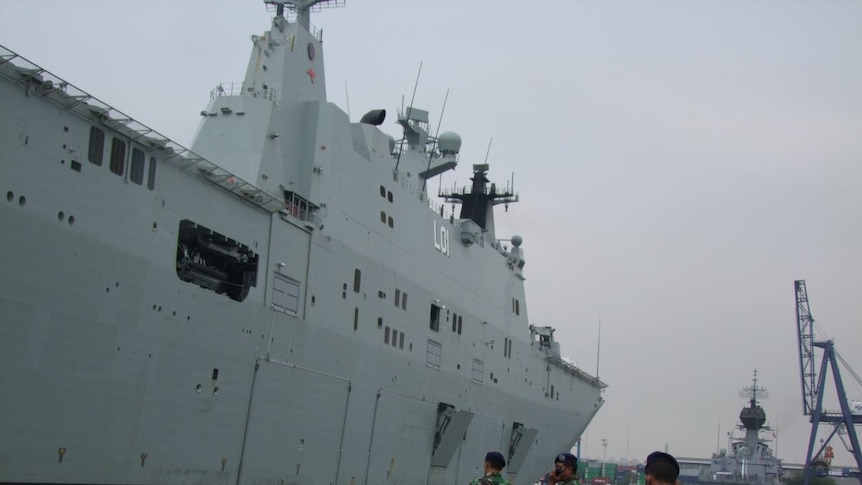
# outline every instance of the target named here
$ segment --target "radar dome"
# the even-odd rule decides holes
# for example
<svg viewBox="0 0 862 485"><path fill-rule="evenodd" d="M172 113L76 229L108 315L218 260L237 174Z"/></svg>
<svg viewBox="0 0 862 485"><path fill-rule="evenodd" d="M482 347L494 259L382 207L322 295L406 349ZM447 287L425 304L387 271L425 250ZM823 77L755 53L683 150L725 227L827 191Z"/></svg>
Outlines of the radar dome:
<svg viewBox="0 0 862 485"><path fill-rule="evenodd" d="M515 247L520 247L523 242L523 238L519 235L513 235L511 239L511 244Z"/></svg>
<svg viewBox="0 0 862 485"><path fill-rule="evenodd" d="M444 155L456 155L459 153L462 140L460 136L454 132L445 132L438 136L438 145L440 152Z"/></svg>

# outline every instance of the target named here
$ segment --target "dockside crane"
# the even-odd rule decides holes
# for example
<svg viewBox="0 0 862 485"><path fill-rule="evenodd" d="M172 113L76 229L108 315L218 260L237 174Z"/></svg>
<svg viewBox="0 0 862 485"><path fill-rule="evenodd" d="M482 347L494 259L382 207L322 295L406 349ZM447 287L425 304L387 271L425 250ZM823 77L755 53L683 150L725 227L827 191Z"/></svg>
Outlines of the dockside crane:
<svg viewBox="0 0 862 485"><path fill-rule="evenodd" d="M796 280L795 284L796 308L803 404L804 415L810 416L811 430L804 471L804 485L809 485L810 479L813 473L812 462L823 453L834 436L838 434L854 457L857 465L857 470L849 475L859 479L862 485L862 454L855 426L862 422L862 409L851 409L851 404L847 398L838 365L839 359L858 382L862 382L835 349L833 339L816 341L814 337L814 320L811 315L805 280ZM840 407L840 412L823 410L823 399L827 379L826 372L831 369ZM821 424L830 424L833 429L815 454L814 450L818 429ZM823 353L819 373L816 368L815 349L822 349ZM849 446L842 435L846 432L849 442Z"/></svg>

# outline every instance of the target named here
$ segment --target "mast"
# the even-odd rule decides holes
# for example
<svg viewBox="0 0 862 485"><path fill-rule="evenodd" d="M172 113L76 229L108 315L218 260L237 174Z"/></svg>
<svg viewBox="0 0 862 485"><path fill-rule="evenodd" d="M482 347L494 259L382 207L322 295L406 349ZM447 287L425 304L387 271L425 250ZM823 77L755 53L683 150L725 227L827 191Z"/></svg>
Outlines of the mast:
<svg viewBox="0 0 862 485"><path fill-rule="evenodd" d="M296 13L296 22L307 30L310 28L310 13L312 8L320 4L324 4L329 7L334 7L344 5L344 0L339 1L337 0L264 0L266 4L276 6L276 17L284 17L284 12L285 6ZM318 10L324 5L321 5Z"/></svg>
<svg viewBox="0 0 862 485"><path fill-rule="evenodd" d="M740 415L740 420L742 424L740 428L746 431L744 442L749 457L754 458L762 458L758 455L761 448L759 445L759 431L771 429L766 424L766 415L764 410L759 404L759 398L767 398L768 394L765 388L757 385L757 370L754 370L753 381L752 385L744 387L739 395L749 399L749 405L741 410Z"/></svg>
<svg viewBox="0 0 862 485"><path fill-rule="evenodd" d="M504 204L508 208L509 203L518 202L518 195L514 193L513 188L508 186L501 190L487 179L488 164L473 164L472 186L459 191L455 190L447 193L441 194L448 203L461 203L460 219L472 220L483 230L487 232L491 240L495 238L493 211L493 205Z"/></svg>

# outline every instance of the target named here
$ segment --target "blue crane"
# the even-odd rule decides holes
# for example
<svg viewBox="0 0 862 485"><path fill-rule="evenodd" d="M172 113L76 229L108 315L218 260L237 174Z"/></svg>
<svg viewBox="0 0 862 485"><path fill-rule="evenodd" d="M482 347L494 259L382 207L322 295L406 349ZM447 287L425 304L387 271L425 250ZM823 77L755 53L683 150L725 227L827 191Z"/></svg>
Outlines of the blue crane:
<svg viewBox="0 0 862 485"><path fill-rule="evenodd" d="M849 445L845 444L856 460L857 470L848 474L862 481L862 456L854 424L862 423L862 410L852 409L846 395L838 364L839 359L858 382L858 377L835 349L833 340L814 341L814 320L811 315L805 280L795 280L796 308L804 416L810 416L811 431L804 470L804 485L809 485L810 479L814 472L811 465L814 460L823 453L834 436L846 432L850 441ZM831 369L840 407L840 412L823 410L823 399L827 379L826 375L827 369ZM818 429L821 424L828 424L833 427L827 439L822 442L818 451L813 454ZM815 349L822 349L823 353L819 373L816 368Z"/></svg>

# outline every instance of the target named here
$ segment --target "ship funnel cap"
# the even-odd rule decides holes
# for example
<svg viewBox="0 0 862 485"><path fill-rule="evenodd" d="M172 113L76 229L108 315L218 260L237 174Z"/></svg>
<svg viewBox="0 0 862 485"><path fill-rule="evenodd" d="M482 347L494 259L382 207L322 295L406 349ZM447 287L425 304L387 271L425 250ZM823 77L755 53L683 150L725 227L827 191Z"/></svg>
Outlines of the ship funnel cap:
<svg viewBox="0 0 862 485"><path fill-rule="evenodd" d="M369 124L377 126L381 125L384 121L386 116L386 109L375 109L377 110L372 110L367 113L361 118L360 122L365 124Z"/></svg>

